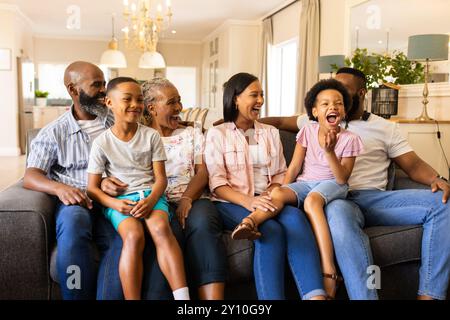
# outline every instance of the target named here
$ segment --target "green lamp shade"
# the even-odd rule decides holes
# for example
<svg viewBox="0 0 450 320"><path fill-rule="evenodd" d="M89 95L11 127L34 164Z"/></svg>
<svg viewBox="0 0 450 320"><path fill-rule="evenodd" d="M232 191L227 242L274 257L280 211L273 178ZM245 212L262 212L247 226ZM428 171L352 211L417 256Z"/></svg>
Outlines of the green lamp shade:
<svg viewBox="0 0 450 320"><path fill-rule="evenodd" d="M411 60L417 61L429 59L431 61L439 61L448 59L449 51L449 36L444 34L428 34L424 35L418 35L410 36L408 40L408 59Z"/></svg>
<svg viewBox="0 0 450 320"><path fill-rule="evenodd" d="M333 65L337 65L339 69L340 68L343 67L345 63L344 64L345 56L343 55L329 55L325 56L320 56L319 59L319 73L331 73L334 71L332 67Z"/></svg>

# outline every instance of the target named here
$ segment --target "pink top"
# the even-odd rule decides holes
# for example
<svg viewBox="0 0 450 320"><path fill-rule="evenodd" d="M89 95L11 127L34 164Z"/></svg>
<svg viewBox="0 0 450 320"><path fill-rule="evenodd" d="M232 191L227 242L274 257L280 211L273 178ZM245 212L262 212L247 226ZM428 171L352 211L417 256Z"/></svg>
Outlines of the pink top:
<svg viewBox="0 0 450 320"><path fill-rule="evenodd" d="M220 199L214 194L214 190L221 186L228 185L236 191L251 196L255 194L254 185L254 178L253 165L249 150L249 146L243 133L238 129L234 123L225 123L208 130L205 147L205 160L209 174L209 184L212 195L212 200L225 201ZM282 146L278 129L255 121L255 129L253 138L256 143L263 147L266 153L260 162L266 164L269 186L274 183L282 184L287 169Z"/></svg>
<svg viewBox="0 0 450 320"><path fill-rule="evenodd" d="M303 172L297 177L297 181L314 181L335 179L325 156L325 153L319 143L319 139L318 135L319 131L319 123L310 123L301 129L297 136L297 142L307 149L303 165ZM347 130L341 129L335 148L335 152L338 159L349 157L357 157L363 150L363 145L359 136Z"/></svg>

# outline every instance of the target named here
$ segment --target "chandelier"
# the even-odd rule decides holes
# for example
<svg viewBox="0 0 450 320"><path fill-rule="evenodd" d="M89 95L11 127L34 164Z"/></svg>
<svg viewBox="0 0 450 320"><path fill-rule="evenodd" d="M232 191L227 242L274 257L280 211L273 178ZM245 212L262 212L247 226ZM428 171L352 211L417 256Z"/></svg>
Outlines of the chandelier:
<svg viewBox="0 0 450 320"><path fill-rule="evenodd" d="M163 13L163 5L154 0L139 0L130 3L130 0L123 0L124 9L123 14L126 25L123 29L125 45L129 48L132 47L141 50L143 53L138 64L140 68L153 69L165 68L166 64L161 54L156 51L158 41L161 32L167 29L171 23L172 16L171 1L166 0L166 8Z"/></svg>

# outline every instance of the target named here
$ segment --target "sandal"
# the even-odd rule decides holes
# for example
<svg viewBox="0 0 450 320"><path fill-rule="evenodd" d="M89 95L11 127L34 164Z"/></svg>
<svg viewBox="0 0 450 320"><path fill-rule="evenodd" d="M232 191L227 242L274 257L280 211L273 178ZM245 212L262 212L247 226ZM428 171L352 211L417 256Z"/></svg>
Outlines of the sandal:
<svg viewBox="0 0 450 320"><path fill-rule="evenodd" d="M238 224L231 235L231 238L235 240L240 240L244 239L251 240L255 240L261 237L262 235L257 229L255 221L250 217L245 217L239 225ZM244 221L247 220L251 222L252 223L246 222Z"/></svg>
<svg viewBox="0 0 450 320"><path fill-rule="evenodd" d="M332 274L322 273L323 277L326 278L331 279L335 281L335 284L333 290L333 295L328 295L327 293L326 298L328 300L335 300L335 296L338 290L340 283L344 282L343 281L343 278L336 274Z"/></svg>

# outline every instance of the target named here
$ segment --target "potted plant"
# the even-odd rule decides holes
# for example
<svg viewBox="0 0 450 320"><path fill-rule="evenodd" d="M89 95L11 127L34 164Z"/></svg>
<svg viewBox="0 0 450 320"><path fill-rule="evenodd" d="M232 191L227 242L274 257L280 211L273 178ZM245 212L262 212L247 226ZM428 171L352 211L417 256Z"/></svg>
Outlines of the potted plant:
<svg viewBox="0 0 450 320"><path fill-rule="evenodd" d="M407 84L414 84L424 82L424 66L417 62L408 60L406 56L403 52L395 51L391 54L385 54L369 53L367 49L362 49L358 48L353 52L352 56L345 59L345 65L355 68L364 72L367 77L367 83L368 89L376 88L385 83L393 83L398 85ZM333 66L336 71L338 66Z"/></svg>
<svg viewBox="0 0 450 320"><path fill-rule="evenodd" d="M46 106L47 104L47 98L49 94L49 92L37 90L35 91L36 105L39 106Z"/></svg>
<svg viewBox="0 0 450 320"><path fill-rule="evenodd" d="M359 48L354 51L352 56L345 59L346 65L363 71L367 78L367 88L372 91L372 112L381 116L388 118L392 115L396 114L398 107L398 95L399 85L420 83L424 81L424 66L417 62L408 60L406 55L403 52L395 51L391 54L385 54L369 53L367 49L361 49ZM337 70L337 66L332 67Z"/></svg>

